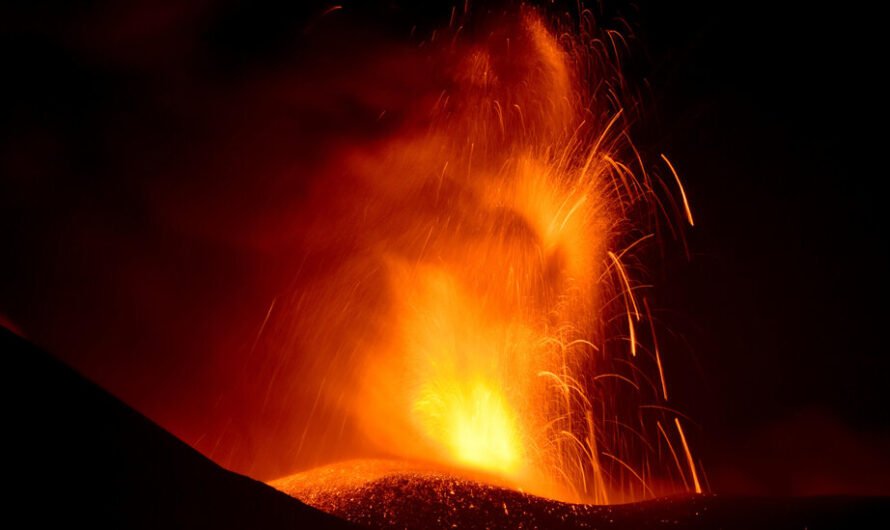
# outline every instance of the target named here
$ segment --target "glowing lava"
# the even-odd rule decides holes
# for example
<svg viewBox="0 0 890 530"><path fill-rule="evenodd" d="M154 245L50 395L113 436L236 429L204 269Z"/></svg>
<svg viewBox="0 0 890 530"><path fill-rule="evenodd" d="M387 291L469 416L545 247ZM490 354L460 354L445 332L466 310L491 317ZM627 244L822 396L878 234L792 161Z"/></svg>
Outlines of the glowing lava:
<svg viewBox="0 0 890 530"><path fill-rule="evenodd" d="M650 237L631 220L650 214L664 184L652 176L627 138L627 128L616 90L620 82L608 53L596 54L580 43L592 35L560 43L535 12L525 8L518 14L502 16L482 37L445 39L430 43L430 59L443 65L435 99L420 97L398 132L371 149L351 153L330 179L319 184L314 196L325 208L309 224L303 245L340 256L336 270L295 302L293 342L300 350L319 352L314 371L326 382L325 398L356 423L362 435L392 456L487 473L523 490L563 500L606 503L641 499L671 490L691 476L700 492L695 464L678 420L676 434L662 428L670 424L660 351L643 343L640 335L655 339L647 302L633 276L634 248ZM689 223L692 219L684 191L680 189Z"/></svg>

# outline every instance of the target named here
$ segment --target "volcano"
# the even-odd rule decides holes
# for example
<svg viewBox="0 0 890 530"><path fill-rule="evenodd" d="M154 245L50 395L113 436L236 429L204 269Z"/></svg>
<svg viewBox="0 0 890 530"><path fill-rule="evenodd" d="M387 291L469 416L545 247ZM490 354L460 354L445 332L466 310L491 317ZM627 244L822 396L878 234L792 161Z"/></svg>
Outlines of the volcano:
<svg viewBox="0 0 890 530"><path fill-rule="evenodd" d="M222 468L34 345L6 330L0 328L0 343L6 367L3 397L11 471L5 482L12 492L12 518L35 526L84 524L96 528L332 528L588 528L635 529L660 528L691 529L719 528L808 529L885 527L890 520L890 499L873 497L735 498L711 495L677 497L613 506L570 504L534 496L431 465L375 460L349 461L299 473L272 483L273 487Z"/></svg>

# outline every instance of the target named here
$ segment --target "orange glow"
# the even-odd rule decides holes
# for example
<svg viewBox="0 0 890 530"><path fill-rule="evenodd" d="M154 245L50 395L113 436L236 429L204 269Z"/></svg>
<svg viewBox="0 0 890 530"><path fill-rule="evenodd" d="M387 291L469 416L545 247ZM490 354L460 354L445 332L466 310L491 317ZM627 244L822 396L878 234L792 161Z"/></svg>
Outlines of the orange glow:
<svg viewBox="0 0 890 530"><path fill-rule="evenodd" d="M323 207L313 212L301 241L307 249L349 257L293 300L290 345L316 354L308 373L319 376L324 405L336 410L355 424L360 435L391 456L488 474L516 488L557 499L603 503L637 500L676 490L670 456L658 441L658 430L670 442L657 420L663 415L643 404L668 400L660 351L644 347L635 325L644 319L638 304L632 250L649 235L626 244L634 216L647 211L656 191L636 149L628 142L624 111L613 101L593 109L589 75L615 75L609 55L591 58L589 49L563 46L535 12L525 9L516 19L505 18L485 39L465 43L456 37L437 58L449 66L443 88L407 113L403 128L372 148L351 152L312 195ZM338 431L325 424L314 443L323 444ZM645 371L655 367L661 384L650 388ZM313 404L308 424L322 423ZM612 325L616 315L627 323L623 328ZM678 431L689 458L689 449L678 423ZM644 299L645 319L652 320Z"/></svg>

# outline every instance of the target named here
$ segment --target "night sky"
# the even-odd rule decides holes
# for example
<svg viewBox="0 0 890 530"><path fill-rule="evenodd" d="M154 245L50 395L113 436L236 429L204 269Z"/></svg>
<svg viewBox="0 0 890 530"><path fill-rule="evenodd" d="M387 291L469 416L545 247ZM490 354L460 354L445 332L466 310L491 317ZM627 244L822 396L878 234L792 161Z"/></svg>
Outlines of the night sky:
<svg viewBox="0 0 890 530"><path fill-rule="evenodd" d="M286 172L311 173L343 142L364 142L384 132L375 109L382 104L395 108L410 85L382 82L388 67L374 58L399 53L415 24L419 32L448 23L450 3L379 2L364 8L344 1L343 23L326 35L319 15L326 3L294 2L287 8L235 2L46 3L17 1L0 8L0 48L5 92L0 109L0 224L5 239L0 267L0 315L5 323L64 360L213 459L238 471L269 479L293 465L266 439L295 435L279 425L257 427L243 396L254 379L269 375L244 367L272 300L288 287L299 252L289 247L290 197L303 197L304 181L280 178ZM887 345L888 255L885 180L886 92L878 15L847 3L827 9L730 2L605 2L609 16L622 15L633 29L636 60L626 73L643 95L646 119L633 126L641 149L669 154L683 178L697 222L687 233L690 258L669 238L649 268L665 333L666 369L675 405L700 424L693 437L713 491L746 494L890 493L890 415L885 381L890 368ZM356 84L373 87L356 97Z"/></svg>
<svg viewBox="0 0 890 530"><path fill-rule="evenodd" d="M653 2L640 10L645 21L640 30L656 65L650 80L656 92L665 148L680 161L696 207L697 225L691 234L692 263L670 266L659 284L665 288L662 305L678 311L691 354L699 362L703 381L678 388L707 421L705 439L721 464L734 460L752 471L745 488L763 492L886 491L890 420L884 388L890 362L881 331L887 319L888 267L887 220L878 189L885 173L879 129L886 110L883 82L878 81L878 39L872 16L849 5L838 11L732 3L719 8Z"/></svg>

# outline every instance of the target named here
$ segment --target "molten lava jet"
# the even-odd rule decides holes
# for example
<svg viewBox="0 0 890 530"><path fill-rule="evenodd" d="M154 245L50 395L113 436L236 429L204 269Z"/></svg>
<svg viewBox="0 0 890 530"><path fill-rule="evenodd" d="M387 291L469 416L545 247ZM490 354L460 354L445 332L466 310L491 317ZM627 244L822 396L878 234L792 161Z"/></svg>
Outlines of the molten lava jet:
<svg viewBox="0 0 890 530"><path fill-rule="evenodd" d="M625 110L624 81L618 68L624 48L620 33L594 31L588 16L573 34L551 25L536 10L496 15L465 32L459 15L445 31L424 41L414 57L419 69L434 76L386 137L363 149L350 149L314 184L299 236L311 277L286 302L281 344L306 358L300 369L321 383L301 439L293 441L298 452L342 438L347 421L382 455L416 464L341 464L341 473L326 468L273 483L311 503L313 488L347 489L381 476L417 469L463 476L554 499L605 504L643 499L674 491L703 491L699 471L681 418L669 405L663 365L637 252L650 242L654 217L693 219L682 184L666 156L649 167L627 136L633 112Z"/></svg>

